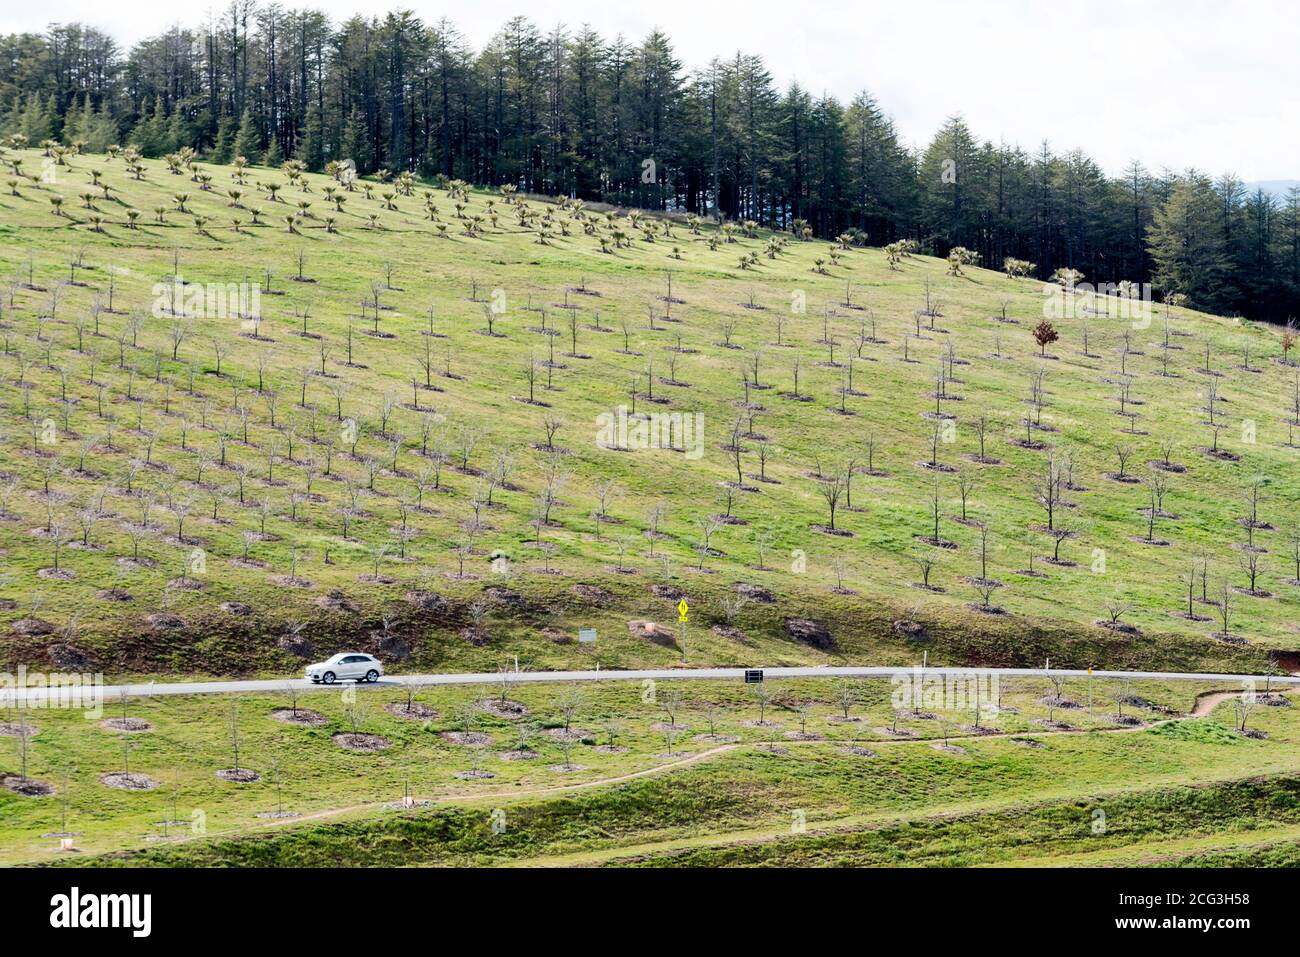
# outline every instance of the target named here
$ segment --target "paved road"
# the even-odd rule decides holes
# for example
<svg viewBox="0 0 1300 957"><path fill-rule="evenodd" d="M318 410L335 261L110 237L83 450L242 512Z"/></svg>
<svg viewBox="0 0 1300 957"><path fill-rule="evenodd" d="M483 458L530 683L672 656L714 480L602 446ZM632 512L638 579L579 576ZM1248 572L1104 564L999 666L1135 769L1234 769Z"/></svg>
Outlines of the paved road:
<svg viewBox="0 0 1300 957"><path fill-rule="evenodd" d="M995 674L1002 677L1087 677L1087 670L1027 668L895 667L827 667L782 667L762 669L766 679L813 677L891 678L896 675L954 676ZM194 694L231 694L286 691L291 688L301 691L324 691L353 686L346 682L331 686L314 684L303 677L265 680L173 682L103 686L103 696L111 700L125 693L128 697ZM674 669L511 672L508 680L513 684L564 682L706 679L742 680L746 668L685 668ZM1174 672L1093 670L1093 677L1163 680L1189 680L1242 683L1249 681L1259 684L1267 680L1279 685L1300 684L1300 675L1272 676ZM499 673L452 673L385 677L376 684L356 685L361 689L392 688L408 683L423 686L497 684L503 679ZM67 693L61 689L27 688L24 696L29 703L37 705ZM0 683L0 702L11 700L17 691Z"/></svg>

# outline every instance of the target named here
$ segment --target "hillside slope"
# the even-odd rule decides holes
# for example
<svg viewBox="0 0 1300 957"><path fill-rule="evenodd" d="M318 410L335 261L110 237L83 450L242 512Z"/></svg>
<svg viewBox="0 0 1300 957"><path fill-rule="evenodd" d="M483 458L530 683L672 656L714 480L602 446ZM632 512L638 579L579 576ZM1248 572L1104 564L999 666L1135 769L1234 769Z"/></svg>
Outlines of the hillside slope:
<svg viewBox="0 0 1300 957"><path fill-rule="evenodd" d="M0 257L6 276L0 368L0 521L8 659L151 673L285 671L304 657L360 644L412 667L488 667L515 653L536 668L595 657L607 666L652 662L914 661L924 645L936 661L1262 668L1265 652L1296 649L1295 466L1296 373L1275 330L1159 305L1135 318L1116 303L969 266L953 276L944 261L784 238L756 229L704 226L424 184L339 184L326 176L144 160L133 175L122 157L5 151L19 165L0 199ZM683 449L633 449L646 411L697 427ZM678 593L692 604L684 652L675 640ZM1031 331L1048 313L1061 338L1041 351ZM628 619L655 620L673 633L647 637L629 631ZM583 625L598 627L598 652L572 642Z"/></svg>

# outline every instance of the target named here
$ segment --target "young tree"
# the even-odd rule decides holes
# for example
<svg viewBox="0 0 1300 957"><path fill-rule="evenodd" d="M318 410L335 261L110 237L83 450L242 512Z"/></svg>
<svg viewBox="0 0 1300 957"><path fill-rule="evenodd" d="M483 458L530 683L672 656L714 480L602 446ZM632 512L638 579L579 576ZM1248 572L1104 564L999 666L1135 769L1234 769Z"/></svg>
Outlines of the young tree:
<svg viewBox="0 0 1300 957"><path fill-rule="evenodd" d="M1040 356L1046 357L1045 350L1047 346L1059 340L1059 333L1051 322L1045 319L1040 321L1033 331L1033 335L1035 342L1040 346Z"/></svg>

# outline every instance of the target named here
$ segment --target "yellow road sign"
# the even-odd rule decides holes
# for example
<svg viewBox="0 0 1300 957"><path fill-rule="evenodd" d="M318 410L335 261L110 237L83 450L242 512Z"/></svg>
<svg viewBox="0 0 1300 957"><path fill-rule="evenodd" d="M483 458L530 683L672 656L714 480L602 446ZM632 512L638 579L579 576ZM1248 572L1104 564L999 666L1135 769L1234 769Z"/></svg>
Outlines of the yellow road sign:
<svg viewBox="0 0 1300 957"><path fill-rule="evenodd" d="M678 602L677 608L679 615L679 622L685 622L688 620L688 609L689 607L684 598Z"/></svg>

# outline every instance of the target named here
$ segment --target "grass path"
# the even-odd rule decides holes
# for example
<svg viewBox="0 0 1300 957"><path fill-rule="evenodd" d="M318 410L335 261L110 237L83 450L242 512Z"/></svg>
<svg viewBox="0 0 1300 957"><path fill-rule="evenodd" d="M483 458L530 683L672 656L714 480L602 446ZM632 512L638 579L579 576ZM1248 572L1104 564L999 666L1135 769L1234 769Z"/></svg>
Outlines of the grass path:
<svg viewBox="0 0 1300 957"><path fill-rule="evenodd" d="M1009 867L1120 867L1153 866L1177 862L1189 856L1213 851L1262 849L1280 844L1300 841L1300 824L1281 827L1234 832L1143 843L1125 847L1073 854L1024 858L1019 860L1000 861L988 866Z"/></svg>
<svg viewBox="0 0 1300 957"><path fill-rule="evenodd" d="M413 799L431 802L433 806L517 802L617 785L642 778L661 775L705 762L741 748L763 748L762 744L741 742L724 744L644 769L575 783L505 791L492 791ZM508 866L578 866L702 846L718 846L776 839L791 834L788 828L756 828L698 837L679 838L628 847L610 848L510 862ZM987 810L1018 806L1019 800L977 801L951 806L937 813L930 809L905 815L875 814L850 816L808 824L806 832L816 834ZM247 827L246 833L266 832L290 826L345 819L391 809L392 801L373 801L320 810L292 818L272 819ZM1003 732L993 731L983 735L953 734L951 740L989 739L1015 737L1048 737L1094 733L1134 733L1186 718L1172 718L1130 727ZM1187 718L1205 716L1234 692L1211 692L1198 697L1196 708ZM872 748L940 744L937 738L901 738L862 741ZM828 746L833 741L782 741L780 747ZM220 836L210 834L179 836L170 843L182 843Z"/></svg>

